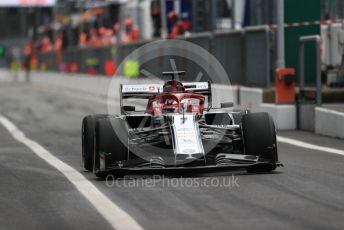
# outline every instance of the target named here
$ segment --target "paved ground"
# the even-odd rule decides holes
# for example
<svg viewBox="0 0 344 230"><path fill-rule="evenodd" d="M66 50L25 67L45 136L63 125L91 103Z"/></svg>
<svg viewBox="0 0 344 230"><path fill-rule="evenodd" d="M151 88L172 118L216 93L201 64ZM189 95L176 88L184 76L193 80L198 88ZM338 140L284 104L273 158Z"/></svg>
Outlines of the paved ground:
<svg viewBox="0 0 344 230"><path fill-rule="evenodd" d="M344 103L333 103L329 104L323 104L323 107L329 109L334 110L340 112L344 112Z"/></svg>
<svg viewBox="0 0 344 230"><path fill-rule="evenodd" d="M332 88L325 86L323 86L322 91L322 102L325 104L329 104L330 109L334 109L335 110L339 109L339 111L343 112L344 108L344 106L342 102L344 101L344 88L342 87L336 88ZM269 88L265 88L263 91L263 99L264 103L275 103L275 87L271 87ZM314 101L316 96L316 88L314 87L305 87L305 94L308 101L310 101L308 100ZM295 87L297 88L295 89L298 94L299 91L299 87Z"/></svg>
<svg viewBox="0 0 344 230"><path fill-rule="evenodd" d="M234 172L239 186L228 187L210 186L200 186L188 187L181 184L177 186L166 186L175 179L166 177L154 186L137 185L134 189L125 187L127 181L120 181L112 187L108 187L105 181L96 179L94 175L83 170L81 162L81 149L80 130L81 120L86 114L106 112L106 105L87 96L60 93L22 84L0 83L0 114L5 116L13 122L31 139L36 141L60 159L79 171L103 193L128 213L142 226L147 229L278 229L343 229L344 223L344 157L324 152L305 149L287 144L279 143L280 160L286 165L274 173L268 174L249 175L244 172ZM2 177L0 187L0 229L109 229L110 227L103 218L63 175L35 155L30 149L14 140L4 128L0 125L0 173ZM279 135L320 145L344 150L343 140L326 138L303 132L290 131L278 133ZM232 178L232 172L224 174L208 174L201 177L180 179L179 183L193 178L202 184L211 179L225 181ZM142 181L137 178L130 181Z"/></svg>

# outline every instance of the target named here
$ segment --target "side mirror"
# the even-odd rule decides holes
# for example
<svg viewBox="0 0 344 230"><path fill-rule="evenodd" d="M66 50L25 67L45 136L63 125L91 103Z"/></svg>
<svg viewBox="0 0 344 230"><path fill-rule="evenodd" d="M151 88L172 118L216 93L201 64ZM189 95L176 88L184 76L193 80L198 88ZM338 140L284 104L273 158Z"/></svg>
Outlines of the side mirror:
<svg viewBox="0 0 344 230"><path fill-rule="evenodd" d="M122 106L123 111L130 112L136 111L135 110L135 106Z"/></svg>
<svg viewBox="0 0 344 230"><path fill-rule="evenodd" d="M221 108L229 108L234 106L234 103L232 102L222 102L224 103L220 103Z"/></svg>

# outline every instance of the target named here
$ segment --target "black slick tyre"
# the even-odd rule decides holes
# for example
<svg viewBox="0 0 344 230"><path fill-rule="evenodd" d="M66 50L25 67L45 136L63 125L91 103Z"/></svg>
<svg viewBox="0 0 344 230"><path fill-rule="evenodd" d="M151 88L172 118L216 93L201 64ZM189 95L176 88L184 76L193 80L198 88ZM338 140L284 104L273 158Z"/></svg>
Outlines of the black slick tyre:
<svg viewBox="0 0 344 230"><path fill-rule="evenodd" d="M244 151L246 155L254 155L259 156L259 162L262 163L255 166L247 168L247 171L252 172L269 172L275 170L277 166L276 164L278 160L277 153L277 149L276 132L274 123L272 119L268 113L263 112L259 113L251 113L243 115L241 124L244 146Z"/></svg>

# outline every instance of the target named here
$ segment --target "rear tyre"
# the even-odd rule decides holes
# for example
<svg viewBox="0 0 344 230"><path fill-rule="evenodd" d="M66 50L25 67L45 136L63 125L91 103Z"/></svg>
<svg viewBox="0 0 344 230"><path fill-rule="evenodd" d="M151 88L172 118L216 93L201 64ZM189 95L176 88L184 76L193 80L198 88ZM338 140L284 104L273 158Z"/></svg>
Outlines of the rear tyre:
<svg viewBox="0 0 344 230"><path fill-rule="evenodd" d="M259 160L262 164L247 168L247 171L252 172L269 172L275 170L277 166L276 164L278 160L277 153L276 131L274 123L268 113L263 112L261 113L252 113L243 115L242 120L242 130L244 146L244 151L246 155L259 155Z"/></svg>
<svg viewBox="0 0 344 230"><path fill-rule="evenodd" d="M249 111L247 110L233 110L233 111L232 115L234 120L234 124L238 124L239 126L240 122L241 124L242 118L244 115L249 113Z"/></svg>
<svg viewBox="0 0 344 230"><path fill-rule="evenodd" d="M106 118L98 119L96 126L96 150L94 156L94 171L97 177L106 177L106 168L110 165L114 165L119 161L128 160L128 131L125 120L119 118L111 117ZM101 164L100 153L104 153L106 155L105 162L105 166Z"/></svg>

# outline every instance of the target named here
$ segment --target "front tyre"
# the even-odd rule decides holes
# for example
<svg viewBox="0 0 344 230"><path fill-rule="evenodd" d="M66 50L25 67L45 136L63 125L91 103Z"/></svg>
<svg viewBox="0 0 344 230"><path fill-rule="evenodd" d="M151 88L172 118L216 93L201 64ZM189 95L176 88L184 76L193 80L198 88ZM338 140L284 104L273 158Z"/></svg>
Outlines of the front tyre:
<svg viewBox="0 0 344 230"><path fill-rule="evenodd" d="M106 177L106 170L108 166L112 166L116 165L119 161L128 160L128 131L126 121L122 119L113 117L108 117L106 118L98 119L96 125L96 150L94 156L94 172L97 177Z"/></svg>
<svg viewBox="0 0 344 230"><path fill-rule="evenodd" d="M277 149L276 132L274 123L272 119L268 113L263 112L259 113L252 113L243 115L241 124L244 146L244 151L246 155L254 155L259 156L259 164L255 166L247 168L247 171L252 172L269 172L275 170L277 166L278 157L277 154Z"/></svg>
<svg viewBox="0 0 344 230"><path fill-rule="evenodd" d="M95 133L96 123L98 119L100 119L104 118L111 117L110 115L106 114L97 114L93 115L89 115L85 117L84 118L82 122L82 159L84 167L86 170L91 171L93 170L94 160L95 144L95 139L96 131Z"/></svg>
<svg viewBox="0 0 344 230"><path fill-rule="evenodd" d="M89 115L84 118L82 122L82 156L83 164L85 169L91 171L93 170L93 156L94 150L95 130L95 118L93 115Z"/></svg>

